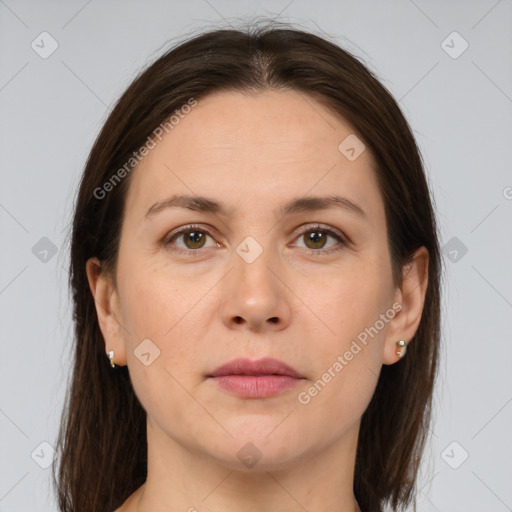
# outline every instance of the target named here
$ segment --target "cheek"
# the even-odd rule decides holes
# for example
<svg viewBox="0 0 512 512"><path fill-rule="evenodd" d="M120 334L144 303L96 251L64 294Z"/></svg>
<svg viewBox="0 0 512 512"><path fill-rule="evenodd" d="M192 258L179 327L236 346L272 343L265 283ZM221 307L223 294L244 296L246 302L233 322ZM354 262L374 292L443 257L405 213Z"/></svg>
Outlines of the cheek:
<svg viewBox="0 0 512 512"><path fill-rule="evenodd" d="M311 376L310 385L299 398L300 407L304 407L304 413L309 417L322 417L324 422L338 425L338 431L343 431L364 413L373 395L382 363L382 354L387 323L381 320L382 316L391 306L387 300L389 292L383 288L378 288L374 275L372 280L340 283L336 289L331 289L329 303L326 297L322 297L322 320L330 327L328 332L324 326L323 334L318 336L319 342L309 353L310 360L314 361L314 371ZM388 321L393 317L387 316Z"/></svg>
<svg viewBox="0 0 512 512"><path fill-rule="evenodd" d="M136 357L142 351L138 348L144 343L148 344L150 354L153 349L158 356L154 364L169 373L163 376L169 380L171 374L184 385L196 384L191 375L190 368L197 367L200 373L206 369L196 365L204 359L204 349L202 345L207 329L208 319L214 309L211 304L211 297L205 295L218 279L203 277L192 279L188 276L171 271L167 268L152 268L148 267L148 271L136 274L126 274L121 293L122 300L122 314L126 327L124 335L128 351L128 360L135 368L139 367Z"/></svg>
<svg viewBox="0 0 512 512"><path fill-rule="evenodd" d="M198 321L197 316L198 307L194 307L205 293L206 286L199 289L190 286L184 289L185 284L182 278L169 279L164 272L152 271L137 276L130 274L123 283L123 292L122 315L126 322L125 338L130 376L135 393L146 411L161 425L169 424L176 415L197 415L196 406L186 390L192 390L200 379L199 374L205 369L199 364L205 356L201 346L201 336L197 335L194 328Z"/></svg>
<svg viewBox="0 0 512 512"><path fill-rule="evenodd" d="M305 303L310 305L315 317L314 322L317 327L319 335L326 339L338 340L338 348L341 349L361 332L373 325L379 319L380 315L390 308L393 295L389 269L378 260L371 263L365 261L357 262L348 270L332 274L315 285L315 292L311 291L311 277L305 282L303 290L310 289L307 295L303 294Z"/></svg>
<svg viewBox="0 0 512 512"><path fill-rule="evenodd" d="M306 302L314 307L322 322L315 322L319 325L317 333L319 342L310 353L311 360L315 361L313 384L307 391L302 403L311 400L307 407L312 414L326 414L335 421L343 411L349 411L351 419L364 412L374 392L381 366L385 335L389 321L393 318L395 311L391 309L393 292L390 271L386 261L376 255L371 264L367 258L360 268L354 268L342 275L334 276L324 286L325 294L311 294Z"/></svg>
<svg viewBox="0 0 512 512"><path fill-rule="evenodd" d="M132 341L145 338L151 338L162 341L172 337L174 331L186 317L208 288L204 281L191 279L166 267L152 267L145 262L146 267L139 265L140 270L136 272L125 271L122 283L123 287L120 293L123 299L123 316L131 327Z"/></svg>

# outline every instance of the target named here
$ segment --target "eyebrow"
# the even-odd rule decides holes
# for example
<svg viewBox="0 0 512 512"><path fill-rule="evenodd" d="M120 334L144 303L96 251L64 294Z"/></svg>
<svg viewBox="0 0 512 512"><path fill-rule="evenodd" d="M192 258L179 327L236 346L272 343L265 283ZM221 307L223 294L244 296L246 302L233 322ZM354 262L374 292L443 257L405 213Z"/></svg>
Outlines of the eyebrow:
<svg viewBox="0 0 512 512"><path fill-rule="evenodd" d="M301 212L310 212L336 208L356 214L367 221L367 215L363 209L357 204L346 198L335 195L324 196L302 197L293 199L282 206L279 210L283 216ZM181 195L175 195L163 201L159 202L152 205L145 214L145 218L149 218L161 211L167 208L179 207L195 211L208 212L227 216L229 212L225 205L221 202L203 196Z"/></svg>

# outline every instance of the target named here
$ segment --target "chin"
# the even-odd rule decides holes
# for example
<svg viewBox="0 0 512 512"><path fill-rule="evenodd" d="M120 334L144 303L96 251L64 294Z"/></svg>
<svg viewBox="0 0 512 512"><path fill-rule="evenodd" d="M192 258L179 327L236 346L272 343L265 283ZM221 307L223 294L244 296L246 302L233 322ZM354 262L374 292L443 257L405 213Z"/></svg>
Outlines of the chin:
<svg viewBox="0 0 512 512"><path fill-rule="evenodd" d="M269 471L284 470L294 466L298 458L305 456L307 448L306 441L295 438L289 428L284 428L283 425L278 426L282 419L265 422L260 418L257 425L248 421L244 422L245 428L235 429L231 426L225 425L233 437L224 436L225 444L221 446L217 444L218 449L214 454L204 446L219 463L233 470L244 471Z"/></svg>

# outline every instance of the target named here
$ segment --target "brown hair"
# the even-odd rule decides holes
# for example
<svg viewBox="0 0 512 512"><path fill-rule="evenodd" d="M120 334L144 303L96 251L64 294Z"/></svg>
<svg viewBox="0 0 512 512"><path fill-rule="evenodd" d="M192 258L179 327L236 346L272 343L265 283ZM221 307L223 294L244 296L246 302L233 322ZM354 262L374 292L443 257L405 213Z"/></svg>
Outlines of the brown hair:
<svg viewBox="0 0 512 512"><path fill-rule="evenodd" d="M59 509L63 512L110 512L120 506L147 478L146 413L135 395L126 366L110 368L86 274L86 261L95 255L109 272L115 269L125 199L131 173L100 198L97 191L130 159L157 127L192 98L199 100L214 91L238 91L251 94L270 89L299 91L317 99L344 118L374 156L379 187L384 200L390 253L395 284L401 283L403 267L417 248L425 246L429 253L428 284L421 322L406 357L397 364L383 366L374 395L361 420L354 479L355 496L364 512L380 512L388 502L394 508L415 504L416 478L431 420L432 394L437 373L440 336L440 289L441 269L436 222L420 153L410 128L393 97L368 68L355 57L332 42L308 32L274 25L264 27L251 26L245 30L216 29L191 37L167 52L139 74L113 108L90 152L79 187L72 227L70 272L69 283L72 291L75 338L74 366L57 441L59 469L53 468L53 482L57 489Z"/></svg>

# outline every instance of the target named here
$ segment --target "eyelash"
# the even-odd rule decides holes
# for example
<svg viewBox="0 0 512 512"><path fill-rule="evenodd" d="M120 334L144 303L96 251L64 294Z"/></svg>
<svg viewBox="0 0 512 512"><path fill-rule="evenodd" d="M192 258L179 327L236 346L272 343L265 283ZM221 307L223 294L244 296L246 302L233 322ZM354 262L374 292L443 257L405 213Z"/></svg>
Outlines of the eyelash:
<svg viewBox="0 0 512 512"><path fill-rule="evenodd" d="M347 244L344 238L338 232L326 225L317 224L315 225L309 226L294 239L297 240L302 236L307 233L315 231L320 231L336 238L341 245L341 247L333 247L326 249L304 249L310 254L318 255L321 254L329 254L343 249ZM193 231L198 231L213 238L213 237L209 231L202 228L198 225L187 225L177 230L164 238L163 243L164 246L170 246L172 241L173 241L181 235ZM172 251L184 254L197 255L204 249L193 249L171 248Z"/></svg>

